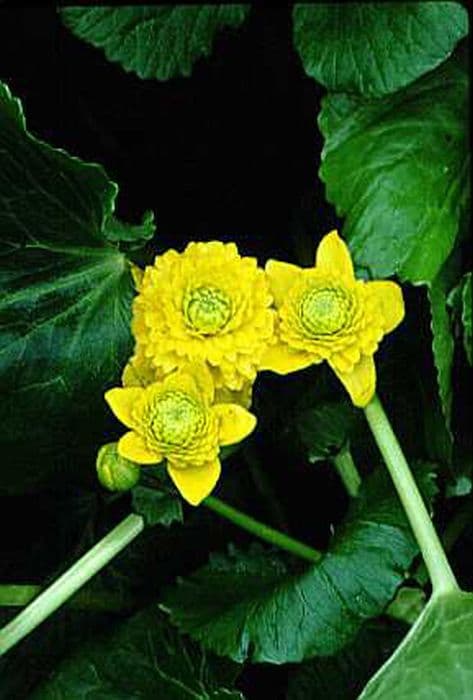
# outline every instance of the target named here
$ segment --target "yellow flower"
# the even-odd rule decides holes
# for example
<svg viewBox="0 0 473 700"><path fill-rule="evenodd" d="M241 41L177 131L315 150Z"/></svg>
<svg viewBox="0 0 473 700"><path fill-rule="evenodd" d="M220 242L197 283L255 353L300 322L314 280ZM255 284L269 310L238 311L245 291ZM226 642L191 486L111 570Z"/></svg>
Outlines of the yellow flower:
<svg viewBox="0 0 473 700"><path fill-rule="evenodd" d="M326 360L344 385L356 407L367 405L375 393L376 374L373 356L382 337L400 323L404 315L404 306L400 287L392 281L379 281L367 282L355 279L349 250L335 230L323 237L317 251L315 267L303 269L291 264L269 259L266 272L278 312L276 336L277 342L269 347L262 359L260 368L285 374Z"/></svg>
<svg viewBox="0 0 473 700"><path fill-rule="evenodd" d="M188 362L204 362L210 369L217 388L225 387L233 391L242 390L247 383L255 380L259 361L273 333L275 312L270 308L272 301L264 271L258 268L256 258L240 257L235 244L212 241L203 243L190 243L182 254L172 249L156 258L154 265L146 268L133 307L132 330L136 339L135 354L144 358L159 373L164 375Z"/></svg>
<svg viewBox="0 0 473 700"><path fill-rule="evenodd" d="M219 447L240 441L252 432L256 424L256 417L239 405L230 403L214 403L214 385L209 372L203 365L177 370L164 379L144 387L114 388L106 392L105 398L115 415L130 429L118 442L118 455L139 464L154 464L166 459L168 473L183 497L193 505L198 505L213 489L220 475Z"/></svg>

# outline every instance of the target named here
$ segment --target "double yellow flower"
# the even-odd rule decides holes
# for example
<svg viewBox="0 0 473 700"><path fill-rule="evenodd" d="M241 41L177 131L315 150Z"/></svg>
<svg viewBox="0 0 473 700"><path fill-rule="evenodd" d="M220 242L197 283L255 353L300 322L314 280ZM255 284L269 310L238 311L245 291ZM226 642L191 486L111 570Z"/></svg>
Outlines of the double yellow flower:
<svg viewBox="0 0 473 700"><path fill-rule="evenodd" d="M405 313L401 289L396 283L389 281L369 281L356 280L349 250L335 230L323 238L316 252L315 267L305 269L286 263L270 259L266 265L266 272L278 317L275 341L267 350L260 363L260 369L268 369L283 375L326 360L346 388L354 405L365 407L374 395L376 384L376 374L373 356L381 339L401 322Z"/></svg>
<svg viewBox="0 0 473 700"><path fill-rule="evenodd" d="M154 265L146 269L139 283L139 293L134 302L132 328L136 343L134 353L123 373L123 387L108 391L105 397L116 416L130 429L118 443L119 454L139 464L154 464L166 458L169 475L185 499L195 506L211 492L220 474L219 447L240 441L254 429L257 419L247 410L251 403L251 388L258 371L269 370L284 374L327 360L348 391L355 406L365 406L374 395L376 380L373 356L382 337L400 323L405 312L400 287L390 281L366 282L355 279L349 250L334 230L324 237L317 251L315 267L306 269L274 260L268 261L265 271L258 268L256 259L239 256L236 246L215 241L189 244L182 254L171 250L156 258Z"/></svg>

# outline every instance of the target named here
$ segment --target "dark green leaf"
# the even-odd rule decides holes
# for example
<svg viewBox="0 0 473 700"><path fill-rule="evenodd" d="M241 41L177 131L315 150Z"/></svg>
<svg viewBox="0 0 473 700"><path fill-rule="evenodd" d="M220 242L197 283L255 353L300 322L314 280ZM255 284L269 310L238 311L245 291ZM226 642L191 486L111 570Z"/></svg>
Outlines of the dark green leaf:
<svg viewBox="0 0 473 700"><path fill-rule="evenodd" d="M9 454L1 469L0 487L22 487L46 477L57 465L71 462L70 453L75 449L74 466L78 470L81 454L93 465L98 441L103 442L103 424L108 414L103 397L104 390L117 380L132 346L129 326L133 284L127 260L117 249L106 241L104 228L113 211L117 189L100 166L83 162L34 138L26 130L20 103L12 97L7 87L0 84L0 254L2 261L0 280L2 295L0 302L0 376L2 399L0 411L2 454Z"/></svg>
<svg viewBox="0 0 473 700"><path fill-rule="evenodd" d="M178 76L189 76L196 61L200 58L210 54L214 37L221 28L238 26L244 21L250 6L240 5L169 5L164 6L82 7L68 7L61 10L62 19L75 35L97 47L104 49L108 60L120 63L125 70L135 72L141 78L155 78L163 81Z"/></svg>
<svg viewBox="0 0 473 700"><path fill-rule="evenodd" d="M379 615L393 596L417 550L397 497L385 471L380 469L363 484L359 499L355 502L345 523L336 534L328 552L319 563L297 574L291 573L281 557L257 547L245 554L232 548L227 555L212 556L209 564L164 594L163 607L179 627L211 650L240 662L250 657L253 661L277 663L294 662L316 655L333 655L352 639L366 619ZM431 465L423 465L417 472L421 484L432 497Z"/></svg>
<svg viewBox="0 0 473 700"><path fill-rule="evenodd" d="M470 700L473 683L473 595L457 592L432 598L422 614L405 639L392 656L368 684L361 695L359 700L404 700L411 698L417 700L430 700L434 698L441 700Z"/></svg>
<svg viewBox="0 0 473 700"><path fill-rule="evenodd" d="M182 522L183 518L182 505L179 496L154 488L139 485L132 488L132 502L134 512L143 516L147 525L152 526L159 524L168 526L175 522Z"/></svg>
<svg viewBox="0 0 473 700"><path fill-rule="evenodd" d="M462 293L462 311L463 335L465 351L470 365L473 365L473 352L472 329L472 298L473 294L472 283L472 273L465 275Z"/></svg>
<svg viewBox="0 0 473 700"><path fill-rule="evenodd" d="M434 279L453 248L457 234L461 213L469 195L469 151L466 134L468 119L467 110L468 76L461 56L454 56L437 70L391 96L372 102L344 94L329 95L324 100L318 123L325 139L320 175L325 184L328 199L335 204L339 215L346 217L344 232L357 263L370 269L372 277L386 277L396 273L406 280L417 282L428 282Z"/></svg>
<svg viewBox="0 0 473 700"><path fill-rule="evenodd" d="M435 365L437 370L437 377L438 389L445 423L450 441L450 457L453 438L451 431L452 387L452 372L454 352L454 343L451 319L447 307L447 294L446 277L440 273L430 285L428 292L431 310L432 347Z"/></svg>
<svg viewBox="0 0 473 700"><path fill-rule="evenodd" d="M458 2L383 3L355 2L351 3L330 3L295 5L293 13L294 23L294 43L302 59L305 70L309 75L333 91L357 92L369 96L379 96L391 93L407 85L438 65L450 55L458 41L468 33L468 16L465 8Z"/></svg>
<svg viewBox="0 0 473 700"><path fill-rule="evenodd" d="M222 687L233 682L235 675L235 668L222 660L209 658L194 644L184 639L166 621L156 609L152 608L144 611L131 618L112 633L84 647L61 664L49 680L30 696L31 700L127 700L133 699L140 700L187 700L191 698L206 700L244 700L239 692Z"/></svg>
<svg viewBox="0 0 473 700"><path fill-rule="evenodd" d="M365 625L360 631L353 643L334 656L330 657L321 657L302 663L290 677L288 691L287 700L355 700L363 686L372 674L388 657L392 653L402 637L403 628L399 624L376 622Z"/></svg>
<svg viewBox="0 0 473 700"><path fill-rule="evenodd" d="M472 332L472 298L473 294L472 285L472 272L467 272L449 295L448 300L448 305L452 307L456 317L461 319L462 326L463 342L467 358L469 363L473 365Z"/></svg>
<svg viewBox="0 0 473 700"><path fill-rule="evenodd" d="M310 407L306 407L298 412L295 418L298 432L301 440L307 451L307 455L310 462L314 462L332 457L338 453L347 443L358 417L359 412L349 402L323 401Z"/></svg>

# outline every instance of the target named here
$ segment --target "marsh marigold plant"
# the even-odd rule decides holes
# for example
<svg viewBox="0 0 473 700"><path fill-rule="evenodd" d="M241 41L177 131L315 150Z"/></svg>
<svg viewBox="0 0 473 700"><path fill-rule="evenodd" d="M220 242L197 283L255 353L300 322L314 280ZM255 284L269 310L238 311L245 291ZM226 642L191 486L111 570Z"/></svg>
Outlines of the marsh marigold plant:
<svg viewBox="0 0 473 700"><path fill-rule="evenodd" d="M365 407L374 395L376 383L376 370L373 356L381 339L401 322L404 315L404 307L401 289L396 283L389 281L365 281L355 279L353 266L349 250L335 230L323 238L317 250L314 268L306 268L270 259L266 265L266 273L278 313L276 336L276 342L269 346L261 361L261 368L285 374L326 360L342 382L356 406Z"/></svg>
<svg viewBox="0 0 473 700"><path fill-rule="evenodd" d="M162 380L143 387L114 388L106 392L105 398L117 418L129 429L118 442L118 455L138 464L156 464L166 459L168 473L183 497L193 505L198 505L213 489L220 475L221 469L219 454L220 447L238 442L251 433L256 424L256 418L240 405L229 403L215 403L214 383L210 372L204 364L192 364L171 373Z"/></svg>
<svg viewBox="0 0 473 700"><path fill-rule="evenodd" d="M240 256L235 243L210 242L190 242L182 254L172 249L156 258L154 265L145 269L133 306L132 330L136 341L134 356L125 373L124 383L133 384L138 373L147 378L161 378L187 362L200 362L205 364L211 372L216 390L247 393L256 376L260 360L273 334L275 313L271 306L272 300L264 271L258 268L256 258Z"/></svg>

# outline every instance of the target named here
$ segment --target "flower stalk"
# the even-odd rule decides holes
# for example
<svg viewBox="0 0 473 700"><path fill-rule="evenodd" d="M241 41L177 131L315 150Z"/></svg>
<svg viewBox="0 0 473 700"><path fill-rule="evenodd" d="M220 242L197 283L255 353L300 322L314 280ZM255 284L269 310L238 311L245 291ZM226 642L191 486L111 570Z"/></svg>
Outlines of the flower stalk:
<svg viewBox="0 0 473 700"><path fill-rule="evenodd" d="M348 446L345 446L331 459L343 483L349 496L355 498L359 495L359 491L361 486L361 477L355 464L350 450Z"/></svg>
<svg viewBox="0 0 473 700"><path fill-rule="evenodd" d="M299 557L314 563L318 562L322 557L322 553L292 538L287 535L264 524L234 508L217 498L209 495L203 502L205 506L232 522L243 529L247 530L261 539L266 541Z"/></svg>
<svg viewBox="0 0 473 700"><path fill-rule="evenodd" d="M433 595L438 595L460 590L451 569L446 555L428 512L404 455L379 398L375 395L371 401L364 410L368 423L389 471L420 549L432 583Z"/></svg>

